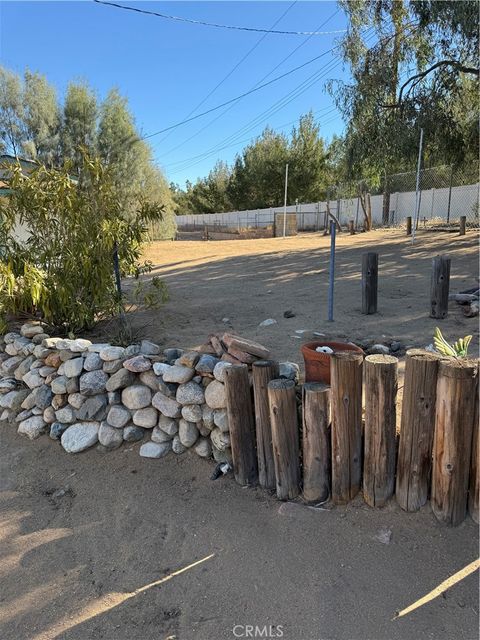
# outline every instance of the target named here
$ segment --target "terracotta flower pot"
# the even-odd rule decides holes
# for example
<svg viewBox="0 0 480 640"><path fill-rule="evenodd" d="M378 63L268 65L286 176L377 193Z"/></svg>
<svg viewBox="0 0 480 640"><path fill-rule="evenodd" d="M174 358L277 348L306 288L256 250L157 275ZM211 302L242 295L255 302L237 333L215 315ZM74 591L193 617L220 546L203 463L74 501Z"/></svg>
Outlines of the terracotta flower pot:
<svg viewBox="0 0 480 640"><path fill-rule="evenodd" d="M363 350L359 347L350 343L319 341L304 343L301 347L302 354L304 358L305 368L305 382L321 382L325 384L330 384L330 362L331 354L316 351L316 347L328 347L335 352L344 351L353 351L364 354Z"/></svg>

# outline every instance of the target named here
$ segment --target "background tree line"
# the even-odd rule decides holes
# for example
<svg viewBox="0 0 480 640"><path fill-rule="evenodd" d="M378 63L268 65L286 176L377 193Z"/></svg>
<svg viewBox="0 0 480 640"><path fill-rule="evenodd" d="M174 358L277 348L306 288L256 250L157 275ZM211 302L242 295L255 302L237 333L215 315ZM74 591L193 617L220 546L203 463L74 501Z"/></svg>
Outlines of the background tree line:
<svg viewBox="0 0 480 640"><path fill-rule="evenodd" d="M204 213L278 206L283 202L285 164L289 162L289 186L288 203L311 202L325 198L328 189L340 184L344 195L357 195L357 190L381 190L389 174L416 170L420 128L424 130L423 167L451 165L469 181L478 179L479 137L478 62L479 40L478 3L468 0L338 0L348 20L347 33L338 43L339 53L352 75L349 83L331 79L326 85L346 123L343 136L333 138L328 145L320 135L320 125L310 113L302 117L289 137L268 128L235 158L232 167L219 161L205 178L198 179L196 183L187 182L186 189L171 185L178 213Z"/></svg>
<svg viewBox="0 0 480 640"><path fill-rule="evenodd" d="M72 174L77 174L82 170L85 152L92 156L97 156L110 171L118 196L135 211L140 205L140 199L161 205L163 210L162 219L155 223L156 237L171 238L175 235L174 203L171 191L163 174L153 162L150 147L140 138L126 99L114 87L103 101L99 101L91 88L85 82L71 82L61 102L54 88L42 74L26 71L22 77L5 68L0 66L0 152L35 160L49 168L62 166L67 160Z"/></svg>

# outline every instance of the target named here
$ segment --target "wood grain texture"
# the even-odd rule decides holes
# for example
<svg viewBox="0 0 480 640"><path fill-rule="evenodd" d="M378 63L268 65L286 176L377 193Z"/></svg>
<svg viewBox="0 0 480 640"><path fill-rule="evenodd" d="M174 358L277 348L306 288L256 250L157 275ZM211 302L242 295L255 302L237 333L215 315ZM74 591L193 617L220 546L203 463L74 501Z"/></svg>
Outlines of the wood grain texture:
<svg viewBox="0 0 480 640"><path fill-rule="evenodd" d="M428 498L431 478L433 435L434 431L438 365L441 357L421 349L412 349L407 352L405 368L403 396L397 467L396 488L396 499L400 507L406 511L416 511L426 503Z"/></svg>
<svg viewBox="0 0 480 640"><path fill-rule="evenodd" d="M373 314L377 312L377 308L378 272L378 253L374 252L369 252L362 255L362 314Z"/></svg>
<svg viewBox="0 0 480 640"><path fill-rule="evenodd" d="M293 499L299 495L300 489L299 437L295 385L291 380L278 379L268 383L268 393L275 469L277 497L281 500Z"/></svg>
<svg viewBox="0 0 480 640"><path fill-rule="evenodd" d="M331 442L330 419L330 388L320 383L305 383L302 390L303 402L302 440L303 456L303 495L306 501L313 502L321 502L327 500L330 494L331 476Z"/></svg>
<svg viewBox="0 0 480 640"><path fill-rule="evenodd" d="M331 355L331 404L332 426L332 500L338 504L347 503L357 494L360 488L362 457L362 377L363 355L352 352L338 352Z"/></svg>
<svg viewBox="0 0 480 640"><path fill-rule="evenodd" d="M406 219L406 234L407 236L411 236L412 232L412 217L410 216L409 215Z"/></svg>
<svg viewBox="0 0 480 640"><path fill-rule="evenodd" d="M440 319L447 317L448 313L449 283L450 275L450 267L451 263L450 258L443 256L435 256L432 260L431 289L430 312L430 317Z"/></svg>
<svg viewBox="0 0 480 640"><path fill-rule="evenodd" d="M396 404L398 369L398 359L388 355L370 355L365 358L364 366L365 372L365 425L363 479L363 492L365 501L372 507L382 507L393 494L395 481L396 435Z"/></svg>
<svg viewBox="0 0 480 640"><path fill-rule="evenodd" d="M257 453L259 484L263 487L269 489L274 489L276 485L275 478L275 469L272 440L272 434L268 396L268 383L279 377L279 366L277 362L269 360L265 361L260 360L253 364L252 371L254 395Z"/></svg>
<svg viewBox="0 0 480 640"><path fill-rule="evenodd" d="M472 453L470 469L470 479L469 488L468 509L469 513L475 523L480 524L479 510L480 486L480 436L479 413L479 386L477 380L477 387L475 396L475 406L473 426L472 449Z"/></svg>
<svg viewBox="0 0 480 640"><path fill-rule="evenodd" d="M459 235L465 235L466 233L466 216L460 216Z"/></svg>
<svg viewBox="0 0 480 640"><path fill-rule="evenodd" d="M255 429L250 385L247 365L242 364L229 367L224 370L226 398L227 402L227 413L230 432L232 454L235 480L242 485L256 484L258 478L256 449L255 444Z"/></svg>
<svg viewBox="0 0 480 640"><path fill-rule="evenodd" d="M433 512L439 521L455 526L459 525L466 517L471 454L473 426L475 411L478 364L453 358L448 360L442 360L439 365L437 385L437 394L433 456L432 491L431 501Z"/></svg>

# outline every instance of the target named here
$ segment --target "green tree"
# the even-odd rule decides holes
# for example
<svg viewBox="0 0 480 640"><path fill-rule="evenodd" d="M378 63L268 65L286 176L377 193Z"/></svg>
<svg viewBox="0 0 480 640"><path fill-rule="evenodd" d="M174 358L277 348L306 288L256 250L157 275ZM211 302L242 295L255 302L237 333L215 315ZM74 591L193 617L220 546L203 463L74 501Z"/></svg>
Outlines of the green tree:
<svg viewBox="0 0 480 640"><path fill-rule="evenodd" d="M23 89L22 82L19 76L0 66L0 152L7 153L16 156L21 154L22 150L22 146L25 139L24 104L23 103Z"/></svg>
<svg viewBox="0 0 480 640"><path fill-rule="evenodd" d="M86 149L93 154L96 150L97 144L97 125L98 111L97 100L91 89L84 83L70 83L66 93L63 112L63 121L60 134L61 150L63 159L71 159L73 164L73 170L78 171L83 165L83 161L81 149Z"/></svg>
<svg viewBox="0 0 480 640"><path fill-rule="evenodd" d="M297 199L301 202L310 202L320 200L325 193L327 185L326 180L326 164L327 158L324 146L324 142L320 135L320 127L315 121L313 113L309 113L300 117L298 127L293 127L289 152L289 184L290 200Z"/></svg>
<svg viewBox="0 0 480 640"><path fill-rule="evenodd" d="M59 161L60 121L60 113L55 89L50 85L44 76L26 71L24 77L24 90L23 94L24 114L24 119L26 134L26 139L22 146L23 152L27 158L37 159L50 166Z"/></svg>

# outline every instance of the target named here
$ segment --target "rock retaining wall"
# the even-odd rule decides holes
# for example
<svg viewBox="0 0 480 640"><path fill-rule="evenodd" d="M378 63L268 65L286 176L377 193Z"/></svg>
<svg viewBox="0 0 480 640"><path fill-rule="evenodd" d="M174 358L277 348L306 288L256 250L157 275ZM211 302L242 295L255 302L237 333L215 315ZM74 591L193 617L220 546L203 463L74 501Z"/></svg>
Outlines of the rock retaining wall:
<svg viewBox="0 0 480 640"><path fill-rule="evenodd" d="M159 459L171 451L179 455L190 449L203 458L213 457L218 462L231 461L230 441L223 376L225 368L232 365L212 355L195 351L185 352L179 349L162 349L157 345L146 340L126 348L104 344L94 344L84 339L73 340L49 337L38 323L28 323L21 327L20 333L11 332L0 338L0 420L18 425L18 432L33 440L45 433L59 442L68 453L77 453L95 445L107 450L118 448L125 442L144 441L140 448L140 456Z"/></svg>

